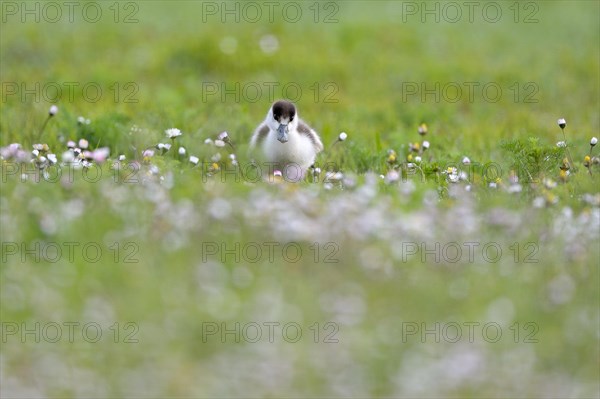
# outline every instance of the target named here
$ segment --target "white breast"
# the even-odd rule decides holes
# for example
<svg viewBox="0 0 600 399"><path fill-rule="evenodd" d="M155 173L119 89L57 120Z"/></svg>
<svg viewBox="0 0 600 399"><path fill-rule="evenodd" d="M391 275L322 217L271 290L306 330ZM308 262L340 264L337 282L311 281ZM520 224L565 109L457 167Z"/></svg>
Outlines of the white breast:
<svg viewBox="0 0 600 399"><path fill-rule="evenodd" d="M308 169L314 163L317 152L313 143L306 135L301 135L295 130L288 132L288 142L282 143L277 140L277 132L270 130L266 139L264 140L262 148L264 155L269 162L274 162L282 164L293 164L304 170Z"/></svg>

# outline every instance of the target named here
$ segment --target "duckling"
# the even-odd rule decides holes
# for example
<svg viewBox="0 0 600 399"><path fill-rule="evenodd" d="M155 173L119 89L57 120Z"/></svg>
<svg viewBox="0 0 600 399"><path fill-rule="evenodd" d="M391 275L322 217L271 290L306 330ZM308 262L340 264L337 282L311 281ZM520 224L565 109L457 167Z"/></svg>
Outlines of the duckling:
<svg viewBox="0 0 600 399"><path fill-rule="evenodd" d="M308 169L314 164L317 154L323 150L323 145L319 136L309 125L299 118L295 105L287 100L279 100L274 103L269 110L265 119L255 130L250 141L250 148L272 168L269 173L278 170L282 171L286 179L295 180L300 180Z"/></svg>

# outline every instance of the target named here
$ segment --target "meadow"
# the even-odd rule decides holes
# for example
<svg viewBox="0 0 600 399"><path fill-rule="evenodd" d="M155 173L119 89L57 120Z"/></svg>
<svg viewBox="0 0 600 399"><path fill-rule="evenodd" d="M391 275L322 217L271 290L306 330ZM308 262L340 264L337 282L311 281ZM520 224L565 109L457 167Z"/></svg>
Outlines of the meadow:
<svg viewBox="0 0 600 399"><path fill-rule="evenodd" d="M600 149L592 138L600 136L600 4L596 1L399 2L389 1L213 2L212 1L2 2L0 33L0 155L1 159L0 224L2 248L0 267L0 392L2 397L269 398L432 398L533 397L588 398L600 396ZM258 177L246 152L250 136L274 100L282 98L293 100L301 116L318 131L326 147L304 182L290 182L277 176Z"/></svg>

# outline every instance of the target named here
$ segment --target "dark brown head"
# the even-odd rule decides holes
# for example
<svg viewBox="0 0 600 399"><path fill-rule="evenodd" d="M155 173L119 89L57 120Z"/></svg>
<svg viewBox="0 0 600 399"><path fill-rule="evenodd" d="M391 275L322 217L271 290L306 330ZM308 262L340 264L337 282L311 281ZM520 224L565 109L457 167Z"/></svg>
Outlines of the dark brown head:
<svg viewBox="0 0 600 399"><path fill-rule="evenodd" d="M280 100L275 102L272 106L273 114L274 119L278 122L286 125L294 119L296 115L296 109L293 103L285 100Z"/></svg>
<svg viewBox="0 0 600 399"><path fill-rule="evenodd" d="M285 100L279 100L274 103L271 108L272 113L275 124L274 128L278 131L277 139L282 143L288 142L288 134L289 130L288 126L290 123L294 124L296 117L296 109L293 103Z"/></svg>

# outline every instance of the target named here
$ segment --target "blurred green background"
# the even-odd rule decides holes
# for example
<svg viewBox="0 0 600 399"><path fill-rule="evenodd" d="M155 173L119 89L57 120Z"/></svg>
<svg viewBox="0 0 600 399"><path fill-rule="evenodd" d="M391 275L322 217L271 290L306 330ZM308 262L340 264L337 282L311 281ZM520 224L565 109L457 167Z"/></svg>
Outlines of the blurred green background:
<svg viewBox="0 0 600 399"><path fill-rule="evenodd" d="M19 142L29 152L33 143L47 143L60 158L68 140L88 139L92 148L108 146L113 160L122 154L141 163L130 182L108 162L98 182L85 181L80 170L58 182L20 178L27 166L2 161L1 222L2 226L0 386L5 397L599 397L599 265L600 222L598 172L590 177L581 163L599 129L600 5L597 1L474 2L472 21L463 2L202 2L198 1L76 2L71 23L68 7L59 2L60 19L48 2L3 2L0 42L1 109L0 147ZM274 99L287 96L282 87L301 88L295 99L300 115L319 132L328 148L344 130L350 138L321 154L319 162L334 161L345 177L343 184L250 184L236 174L210 178L170 152L143 161L141 151L163 141L165 128L178 127L184 134L175 142L203 160L229 152L203 143L226 129L244 163L246 142ZM442 165L468 157L475 163L495 162L504 170L497 191L484 182L448 184L440 173L424 182L414 177L396 184L385 184L387 149L394 149L403 158L422 121L429 125L430 163ZM563 137L556 123L558 117L567 118L567 142L579 171L552 190L544 179L559 180L558 164L540 172L538 184L524 184L522 193L509 193L508 170L514 162L532 162L527 155L511 153L506 140L538 138L539 153L546 157ZM88 342L77 326L71 343L64 322L98 323L103 333L98 342ZM271 343L264 322L299 323L302 338L293 344L277 327ZM258 322L263 334L259 341L222 334L222 322L229 329ZM497 323L502 333L496 342L481 331L485 323ZM62 325L62 338L55 343L47 338L49 322ZM280 249L292 242L302 250L297 262ZM50 105L58 104L59 112L39 135ZM81 250L90 243L102 248L97 258ZM502 89L497 101L488 99L495 91L483 92L484 85ZM462 327L462 339L451 343L454 333L451 322ZM267 255L268 243L278 243L272 260ZM466 323L479 323L472 341ZM67 257L68 242L77 244L72 260ZM39 323L39 338L25 333ZM536 198L546 198L546 207L533 206ZM91 119L89 125L77 125L78 116ZM63 254L51 262L56 243ZM262 251L256 262L251 261L257 244ZM332 330L338 342L323 342ZM469 243L478 243L471 259ZM453 261L457 245L463 255ZM220 332L206 335L216 324Z"/></svg>

